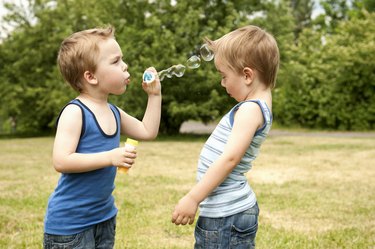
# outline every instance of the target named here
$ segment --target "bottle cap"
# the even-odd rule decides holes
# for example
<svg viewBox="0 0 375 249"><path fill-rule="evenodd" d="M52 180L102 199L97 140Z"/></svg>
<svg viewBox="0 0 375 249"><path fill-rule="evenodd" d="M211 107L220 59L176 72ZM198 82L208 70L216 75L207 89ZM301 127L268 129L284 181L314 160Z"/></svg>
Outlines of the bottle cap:
<svg viewBox="0 0 375 249"><path fill-rule="evenodd" d="M137 146L139 142L138 141L133 139L127 138L126 142L124 143L132 145L135 147Z"/></svg>

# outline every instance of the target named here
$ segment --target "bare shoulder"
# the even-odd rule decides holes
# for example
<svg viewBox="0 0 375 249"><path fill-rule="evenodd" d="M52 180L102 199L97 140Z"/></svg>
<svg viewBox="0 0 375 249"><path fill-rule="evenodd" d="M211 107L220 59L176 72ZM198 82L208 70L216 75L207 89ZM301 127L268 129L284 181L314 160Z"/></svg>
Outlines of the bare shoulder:
<svg viewBox="0 0 375 249"><path fill-rule="evenodd" d="M72 117L82 116L82 112L80 107L78 105L74 104L68 104L61 113L61 119L64 115L64 117L74 116Z"/></svg>
<svg viewBox="0 0 375 249"><path fill-rule="evenodd" d="M74 104L68 104L61 113L58 123L58 127L65 126L63 127L70 126L77 126L79 127L82 122L82 112L80 107Z"/></svg>
<svg viewBox="0 0 375 249"><path fill-rule="evenodd" d="M239 113L248 114L253 114L260 113L261 115L261 108L259 104L255 102L249 101L247 102L245 102L239 107L237 112Z"/></svg>
<svg viewBox="0 0 375 249"><path fill-rule="evenodd" d="M252 124L257 127L260 127L263 123L263 116L261 108L258 103L252 102L244 102L238 109L235 115L235 122L241 122L248 125Z"/></svg>

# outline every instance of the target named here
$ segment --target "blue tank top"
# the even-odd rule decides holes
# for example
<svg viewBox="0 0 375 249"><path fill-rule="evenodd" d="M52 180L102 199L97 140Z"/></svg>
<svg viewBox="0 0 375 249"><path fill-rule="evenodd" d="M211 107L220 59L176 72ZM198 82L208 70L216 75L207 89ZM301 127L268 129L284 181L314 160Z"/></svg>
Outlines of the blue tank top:
<svg viewBox="0 0 375 249"><path fill-rule="evenodd" d="M69 235L82 232L94 225L107 220L111 218L117 214L117 210L112 193L115 187L114 182L116 174L116 167L112 166L88 172L80 173L62 173L55 190L49 198L47 210L45 218L45 233L57 235ZM81 153L96 153L111 150L118 147L120 142L120 114L117 108L109 103L109 105L114 115L116 122L116 132L111 135L106 135L100 127L96 118L93 112L79 100L75 99L68 103L68 105L73 104L79 106L82 112L82 127L81 136L77 147L76 152Z"/></svg>
<svg viewBox="0 0 375 249"><path fill-rule="evenodd" d="M200 216L214 218L225 217L242 212L254 206L257 200L254 192L248 183L247 178L245 174L251 169L252 163L256 158L259 153L260 148L266 137L272 125L272 115L265 101L259 100L247 100L250 102L254 102L258 104L262 112L264 120L263 126L256 131L253 138L240 162L227 177L205 200L200 203ZM201 180L208 169L222 154L232 130L235 113L240 106L247 101L239 103L235 106L223 117L206 142L203 147L198 162L197 181Z"/></svg>

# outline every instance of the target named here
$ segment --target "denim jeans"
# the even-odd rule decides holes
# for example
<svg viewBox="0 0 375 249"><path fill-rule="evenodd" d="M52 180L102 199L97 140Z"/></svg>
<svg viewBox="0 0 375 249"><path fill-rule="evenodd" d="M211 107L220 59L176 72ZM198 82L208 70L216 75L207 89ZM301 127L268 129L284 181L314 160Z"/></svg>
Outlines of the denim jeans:
<svg viewBox="0 0 375 249"><path fill-rule="evenodd" d="M245 211L231 216L220 218L199 217L195 229L195 249L246 249L251 249L255 248L255 239L258 228L258 223L259 209L257 203L253 207Z"/></svg>
<svg viewBox="0 0 375 249"><path fill-rule="evenodd" d="M43 245L45 249L109 249L114 247L115 238L116 222L116 215L114 217L108 220L98 224L80 233L71 235L55 235L44 233L44 243Z"/></svg>

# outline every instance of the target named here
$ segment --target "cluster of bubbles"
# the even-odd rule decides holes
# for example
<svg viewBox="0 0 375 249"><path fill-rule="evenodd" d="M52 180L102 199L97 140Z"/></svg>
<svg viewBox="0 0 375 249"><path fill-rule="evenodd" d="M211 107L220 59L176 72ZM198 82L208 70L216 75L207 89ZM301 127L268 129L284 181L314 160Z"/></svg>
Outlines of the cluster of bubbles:
<svg viewBox="0 0 375 249"><path fill-rule="evenodd" d="M167 69L160 71L158 75L161 82L165 77L170 78L174 76L178 77L182 77L185 73L186 67L190 69L195 69L199 67L201 63L201 58L205 61L210 61L214 58L214 54L212 50L210 50L207 44L203 44L200 48L200 56L194 55L189 58L186 62L186 66L182 64L174 65L170 67Z"/></svg>

